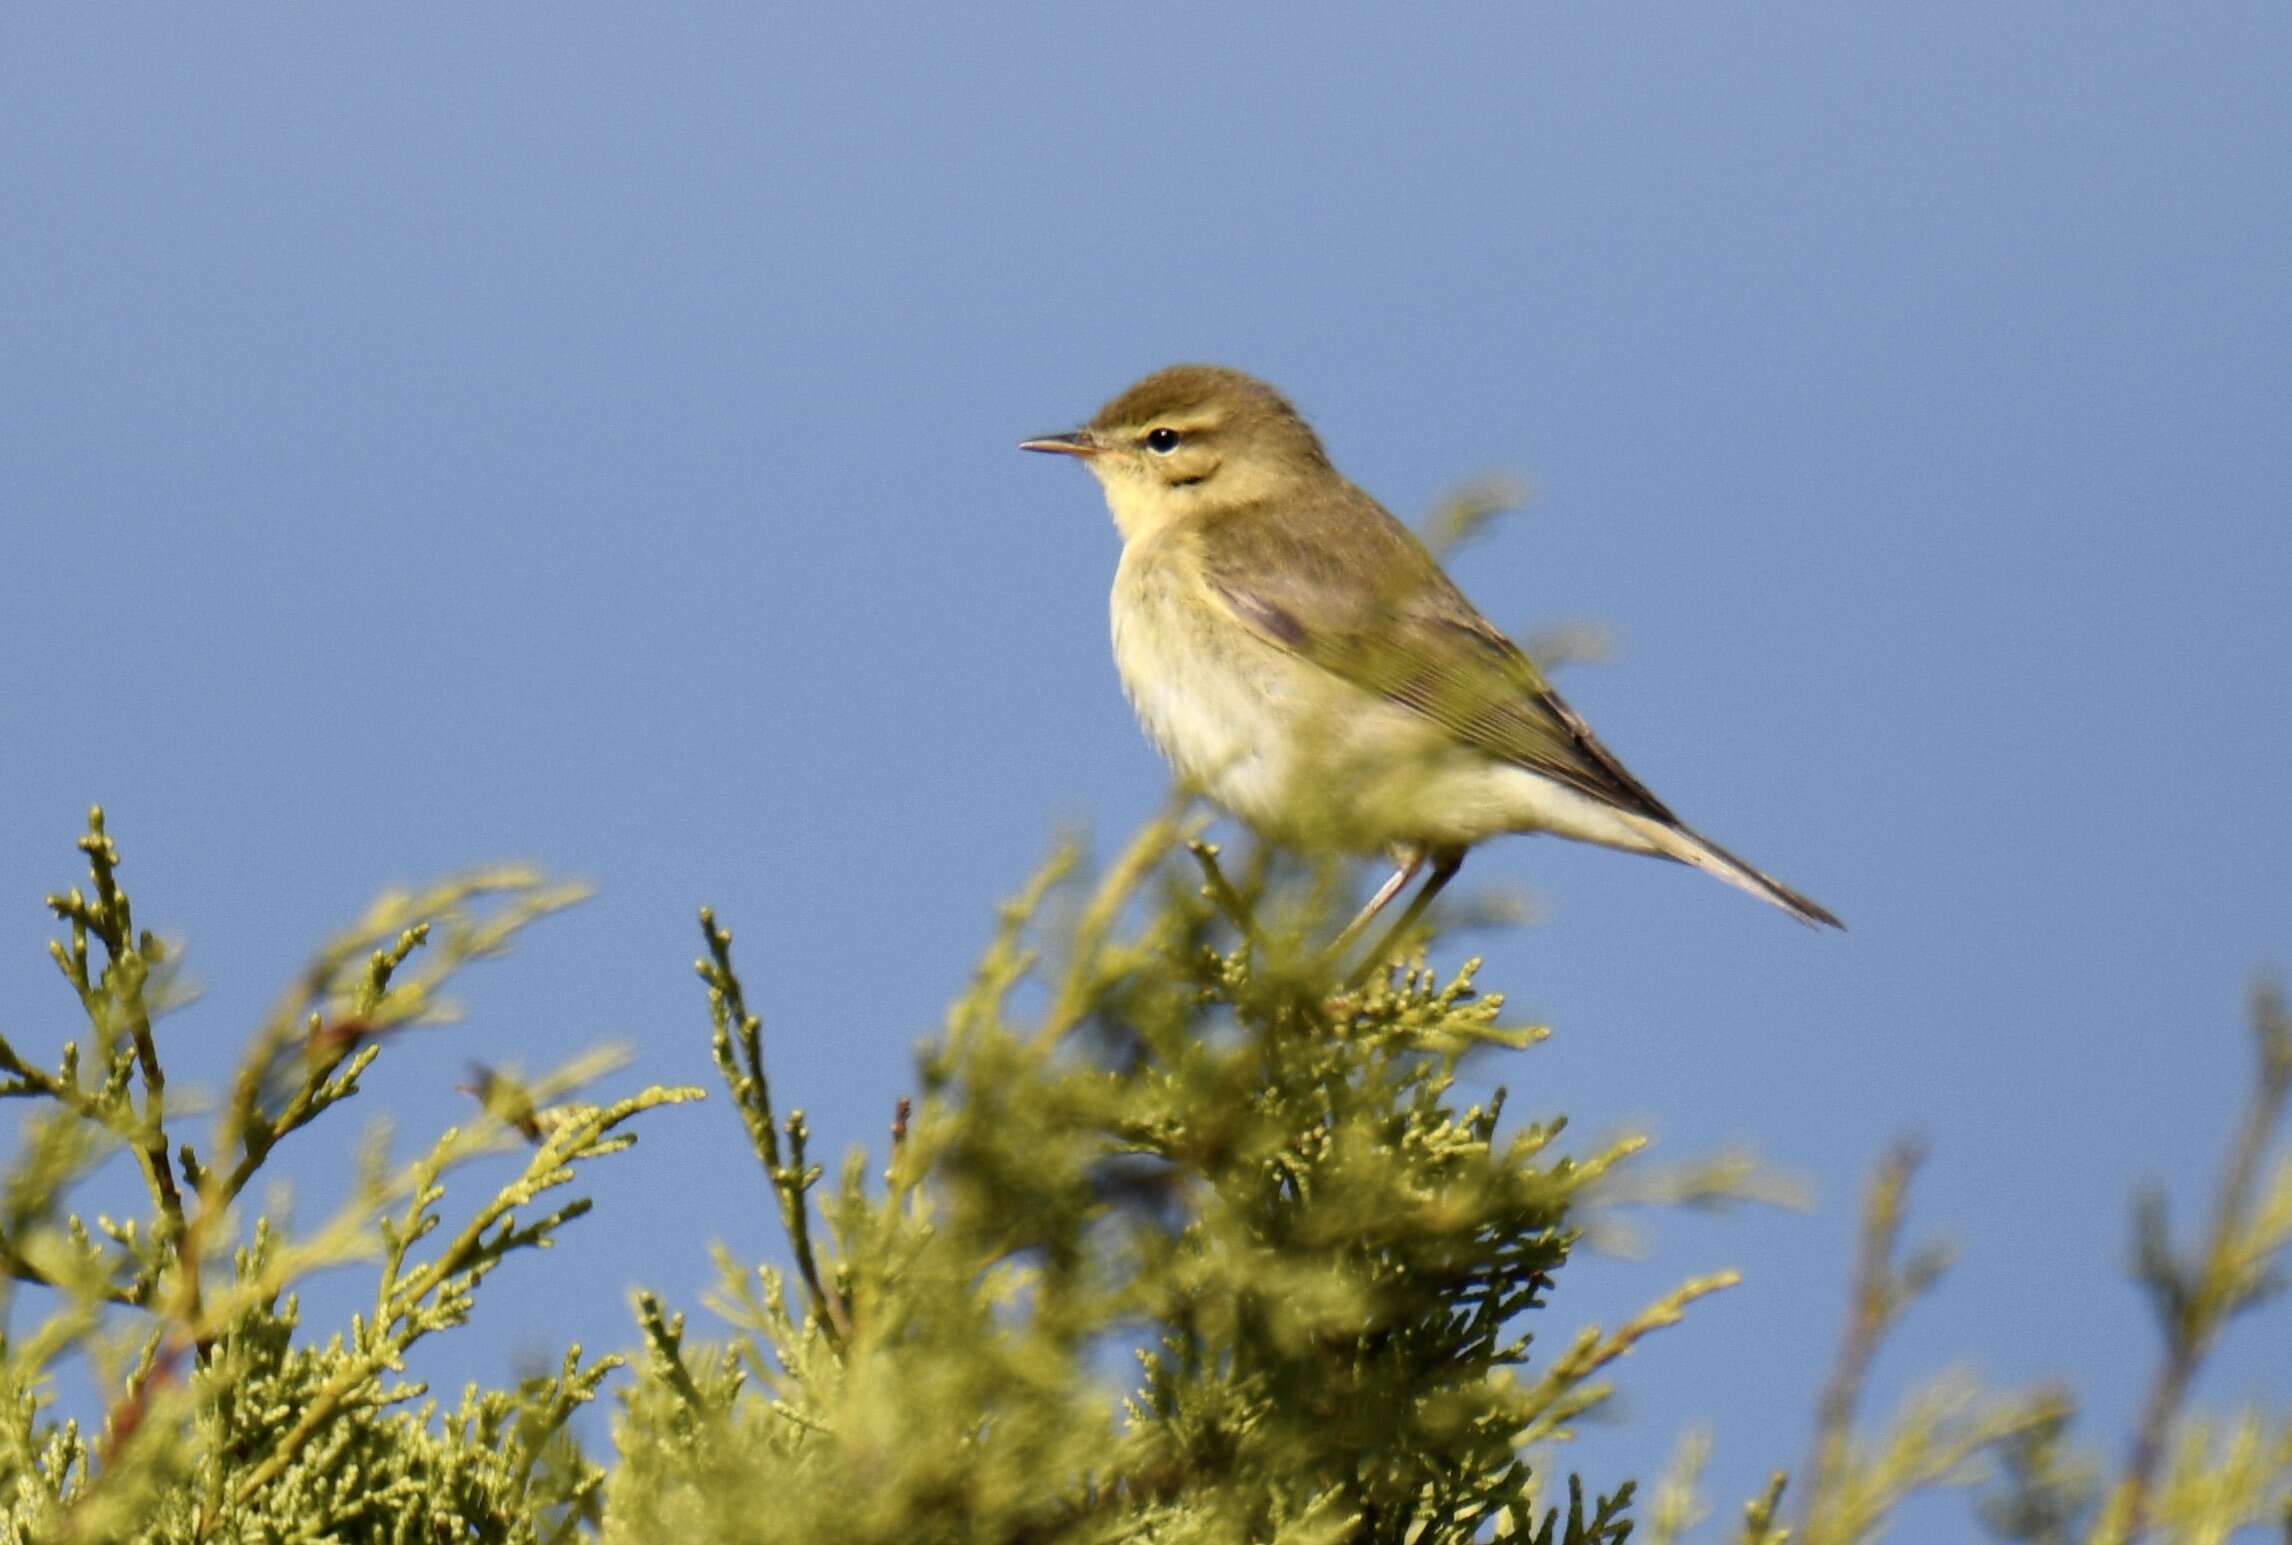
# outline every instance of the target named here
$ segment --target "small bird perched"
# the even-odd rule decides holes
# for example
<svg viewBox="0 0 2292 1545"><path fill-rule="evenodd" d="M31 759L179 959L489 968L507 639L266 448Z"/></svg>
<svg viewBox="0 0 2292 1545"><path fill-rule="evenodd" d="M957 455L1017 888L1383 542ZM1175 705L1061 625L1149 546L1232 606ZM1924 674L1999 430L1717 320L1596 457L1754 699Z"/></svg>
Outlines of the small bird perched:
<svg viewBox="0 0 2292 1545"><path fill-rule="evenodd" d="M1079 457L1099 481L1124 543L1110 602L1117 668L1145 730L1184 779L1267 836L1350 851L1389 851L1398 868L1339 939L1345 945L1429 862L1431 875L1392 933L1406 929L1459 868L1467 848L1498 834L1542 832L1686 862L1816 925L1843 926L1831 913L1690 830L1607 750L1522 652L1471 605L1409 529L1335 469L1313 429L1273 387L1229 368L1180 364L1149 376L1109 402L1084 429L1023 441L1022 449Z"/></svg>

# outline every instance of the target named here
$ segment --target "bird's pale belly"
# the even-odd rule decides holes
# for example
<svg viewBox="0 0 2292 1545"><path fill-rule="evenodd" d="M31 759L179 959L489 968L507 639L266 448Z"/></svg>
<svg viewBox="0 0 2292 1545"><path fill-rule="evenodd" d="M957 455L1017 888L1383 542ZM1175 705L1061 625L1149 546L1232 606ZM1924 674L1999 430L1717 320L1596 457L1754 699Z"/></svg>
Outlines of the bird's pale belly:
<svg viewBox="0 0 2292 1545"><path fill-rule="evenodd" d="M1235 627L1212 627L1171 594L1171 576L1150 570L1117 583L1112 608L1112 636L1118 671L1141 725L1181 779L1254 824L1273 830L1282 830L1297 761L1283 726L1303 712L1299 700L1308 685L1295 663Z"/></svg>
<svg viewBox="0 0 2292 1545"><path fill-rule="evenodd" d="M1111 600L1113 647L1120 676L1144 729L1183 780L1264 833L1287 840L1366 851L1406 844L1467 846L1503 831L1553 830L1619 846L1644 846L1644 839L1618 826L1612 812L1550 781L1456 743L1421 716L1352 685L1261 639L1225 614L1182 562L1158 561L1151 550L1126 554Z"/></svg>

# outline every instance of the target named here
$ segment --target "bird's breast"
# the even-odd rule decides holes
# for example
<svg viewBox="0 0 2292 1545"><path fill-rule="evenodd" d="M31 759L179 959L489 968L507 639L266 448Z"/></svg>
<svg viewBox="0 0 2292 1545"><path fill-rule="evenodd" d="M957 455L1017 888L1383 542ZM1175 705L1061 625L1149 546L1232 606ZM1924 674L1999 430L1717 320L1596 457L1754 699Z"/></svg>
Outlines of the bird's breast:
<svg viewBox="0 0 2292 1545"><path fill-rule="evenodd" d="M1252 632L1209 586L1180 532L1150 535L1126 546L1111 597L1112 643L1119 674L1144 729L1183 780L1269 836L1367 851L1401 843L1463 848L1501 830L1574 830L1576 807L1594 802L1451 738L1425 717L1340 679Z"/></svg>
<svg viewBox="0 0 2292 1545"><path fill-rule="evenodd" d="M1255 824L1278 826L1289 772L1284 729L1300 688L1298 662L1253 636L1225 611L1185 552L1164 541L1146 539L1127 547L1113 587L1110 610L1113 653L1125 690L1144 729L1181 778Z"/></svg>

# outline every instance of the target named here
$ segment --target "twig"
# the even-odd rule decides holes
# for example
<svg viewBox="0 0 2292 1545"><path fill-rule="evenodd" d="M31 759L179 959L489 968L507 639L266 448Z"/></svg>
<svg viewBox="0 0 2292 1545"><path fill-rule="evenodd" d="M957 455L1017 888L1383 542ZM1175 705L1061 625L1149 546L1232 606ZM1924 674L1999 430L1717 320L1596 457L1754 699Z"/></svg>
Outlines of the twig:
<svg viewBox="0 0 2292 1545"><path fill-rule="evenodd" d="M817 1174L804 1165L806 1132L801 1111L792 1113L786 1124L793 1162L784 1162L779 1126L775 1124L761 1045L761 1021L748 1008L731 959L731 931L718 925L712 909L703 907L699 917L710 955L695 965L710 989L714 1057L772 1186L814 1316L839 1344L849 1341L851 1328L847 1306L823 1283L811 1234L806 1193ZM738 1035L737 1059L733 1042Z"/></svg>
<svg viewBox="0 0 2292 1545"><path fill-rule="evenodd" d="M2165 1321L2166 1352L2143 1406L2132 1449L2109 1508L2110 1522L2123 1531L2115 1537L2130 1541L2145 1531L2157 1473L2195 1374L2228 1318L2252 1299L2253 1286L2238 1269L2239 1239L2247 1230L2263 1157L2292 1092L2292 1026L2279 989L2265 984L2255 992L2253 1016L2259 1066L2254 1094L2231 1140L2200 1257L2187 1270L2175 1266L2168 1242L2157 1241L2147 1270Z"/></svg>
<svg viewBox="0 0 2292 1545"><path fill-rule="evenodd" d="M1039 1045L1053 1044L1075 1028L1097 1005L1109 971L1107 942L1126 902L1162 860L1181 833L1179 807L1174 803L1139 831L1099 879L1078 915L1068 952L1069 962L1034 1038ZM1007 914L1014 926L1033 912L1047 883L1063 878L1072 859L1071 852L1042 871L1036 886L1015 905L1023 910Z"/></svg>
<svg viewBox="0 0 2292 1545"><path fill-rule="evenodd" d="M1256 921L1248 904L1227 877L1218 861L1221 849L1215 844L1197 838L1186 845L1204 877L1203 893L1236 928L1248 944L1255 946L1260 943Z"/></svg>
<svg viewBox="0 0 2292 1545"><path fill-rule="evenodd" d="M1899 1272L1894 1265L1905 1219L1907 1188L1923 1155L1919 1144L1905 1139L1883 1156L1866 1189L1846 1324L1834 1365L1819 1402L1813 1451L1807 1469L1803 1514L1809 1525L1844 1467L1852 1434L1854 1419L1875 1351L1888 1327L1940 1269L1939 1258L1928 1257Z"/></svg>
<svg viewBox="0 0 2292 1545"><path fill-rule="evenodd" d="M177 1181L165 1127L165 1074L158 1056L146 988L158 947L152 936L135 934L130 898L116 880L120 851L106 832L103 808L94 805L88 812L88 830L76 844L87 857L96 896L92 905L78 889L46 898L49 908L71 927L70 954L57 947L51 951L97 1023L100 1036L106 1016L98 1002L105 996L124 1016L135 1065L146 1089L141 1111L135 1113L129 1141L160 1213L162 1244L174 1252L179 1285L175 1295L186 1319L197 1318L200 1293L198 1256L183 1249L187 1229L183 1193ZM86 936L92 930L104 945L107 963L100 979L90 978ZM65 1098L53 1081L46 1081L43 1090ZM29 1073L20 1064L9 1069L24 1078ZM64 1100L78 1109L78 1100Z"/></svg>

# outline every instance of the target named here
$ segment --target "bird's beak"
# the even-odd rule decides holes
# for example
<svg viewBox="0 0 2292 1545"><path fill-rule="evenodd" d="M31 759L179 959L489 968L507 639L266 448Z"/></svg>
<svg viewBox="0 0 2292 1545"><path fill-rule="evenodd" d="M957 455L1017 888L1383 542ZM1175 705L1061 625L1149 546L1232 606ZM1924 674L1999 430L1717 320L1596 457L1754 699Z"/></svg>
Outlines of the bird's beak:
<svg viewBox="0 0 2292 1545"><path fill-rule="evenodd" d="M1019 448L1023 450L1070 455L1087 459L1101 454L1107 447L1099 437L1089 430L1078 430L1072 432L1038 437L1021 442Z"/></svg>

